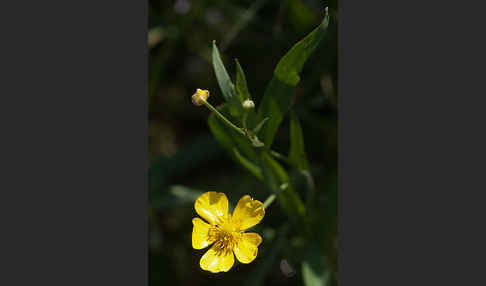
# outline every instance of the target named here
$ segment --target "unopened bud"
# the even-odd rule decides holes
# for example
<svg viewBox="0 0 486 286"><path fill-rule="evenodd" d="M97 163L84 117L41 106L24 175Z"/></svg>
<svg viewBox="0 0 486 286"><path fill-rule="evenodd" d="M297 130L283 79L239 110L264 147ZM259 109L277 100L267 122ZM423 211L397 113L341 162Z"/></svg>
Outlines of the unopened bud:
<svg viewBox="0 0 486 286"><path fill-rule="evenodd" d="M195 105L199 106L204 104L204 100L205 102L209 96L210 95L208 90L202 90L198 88L194 94L192 96L192 103Z"/></svg>
<svg viewBox="0 0 486 286"><path fill-rule="evenodd" d="M254 102L251 100L247 100L249 99L245 100L242 104L244 109L245 109L249 110L254 108L255 106Z"/></svg>

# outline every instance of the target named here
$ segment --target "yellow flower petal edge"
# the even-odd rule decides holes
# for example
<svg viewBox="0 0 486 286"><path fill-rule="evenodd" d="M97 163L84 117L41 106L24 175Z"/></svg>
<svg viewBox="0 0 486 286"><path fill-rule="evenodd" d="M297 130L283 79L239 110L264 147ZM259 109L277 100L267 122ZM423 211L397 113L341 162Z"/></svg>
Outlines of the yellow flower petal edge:
<svg viewBox="0 0 486 286"><path fill-rule="evenodd" d="M210 236L211 229L211 225L208 224L199 218L194 218L192 221L193 225L192 240L192 245L194 249L201 249L205 248L214 242L214 236Z"/></svg>
<svg viewBox="0 0 486 286"><path fill-rule="evenodd" d="M242 263L249 263L253 261L256 257L258 252L258 246L262 243L262 239L260 235L256 233L243 233L238 241L234 247L234 252L237 259Z"/></svg>
<svg viewBox="0 0 486 286"><path fill-rule="evenodd" d="M220 249L215 245L209 249L202 257L200 261L200 267L204 270L214 273L222 272L226 272L230 270L234 263L234 257L232 249Z"/></svg>
<svg viewBox="0 0 486 286"><path fill-rule="evenodd" d="M265 211L261 202L257 200L253 200L249 195L244 195L239 201L234 211L233 216L233 220L240 224L240 229L245 230L259 223L263 218L265 214Z"/></svg>
<svg viewBox="0 0 486 286"><path fill-rule="evenodd" d="M225 194L211 191L203 194L196 200L195 205L195 209L198 214L208 222L213 225L221 224L228 215L228 200Z"/></svg>

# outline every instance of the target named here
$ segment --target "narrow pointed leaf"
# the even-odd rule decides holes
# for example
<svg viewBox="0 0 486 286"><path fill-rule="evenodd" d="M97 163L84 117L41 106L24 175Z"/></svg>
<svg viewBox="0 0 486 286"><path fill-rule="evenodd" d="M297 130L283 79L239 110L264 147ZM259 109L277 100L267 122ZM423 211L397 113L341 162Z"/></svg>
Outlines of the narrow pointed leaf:
<svg viewBox="0 0 486 286"><path fill-rule="evenodd" d="M256 165L255 164L244 157L242 156L236 148L234 148L233 151L236 158L240 163L240 164L248 170L256 177L261 180L263 180L263 175L261 169Z"/></svg>
<svg viewBox="0 0 486 286"><path fill-rule="evenodd" d="M290 118L290 149L288 157L291 163L295 165L300 171L307 170L309 167L307 157L305 150L304 140L303 135L302 129L299 121L295 112L292 112Z"/></svg>
<svg viewBox="0 0 486 286"><path fill-rule="evenodd" d="M274 74L279 80L288 85L292 86L296 86L300 80L299 74L302 70L305 63L310 56L318 46L321 41L326 34L329 22L329 16L326 14L321 24L303 39L293 46L289 52L280 60L274 72Z"/></svg>
<svg viewBox="0 0 486 286"><path fill-rule="evenodd" d="M279 62L274 72L274 76L267 87L265 93L258 110L259 121L266 117L270 117L270 119L265 125L262 132L263 141L267 149L270 148L276 133L285 115L290 108L293 102L293 96L295 88L300 80L299 74L308 58L318 46L326 34L329 23L329 17L327 14L321 24L303 39L293 46L290 50Z"/></svg>
<svg viewBox="0 0 486 286"><path fill-rule="evenodd" d="M245 75L243 70L239 63L238 59L235 59L236 63L236 89L237 93L241 99L241 101L243 101L247 99L251 99L251 96L249 92L247 84Z"/></svg>
<svg viewBox="0 0 486 286"><path fill-rule="evenodd" d="M259 122L257 126L253 129L254 134L258 134L261 129L264 126L265 122L270 118L268 117L265 118Z"/></svg>
<svg viewBox="0 0 486 286"><path fill-rule="evenodd" d="M229 111L231 115L238 118L242 116L243 112L242 102L241 97L237 96L235 87L231 80L223 63L218 49L216 45L215 41L213 41L213 48L212 57L213 65L217 80L224 98L227 103Z"/></svg>
<svg viewBox="0 0 486 286"><path fill-rule="evenodd" d="M219 85L222 92L224 98L226 102L230 102L232 98L235 94L234 86L228 74L220 56L220 54L215 42L213 40L212 60L213 66L216 76Z"/></svg>

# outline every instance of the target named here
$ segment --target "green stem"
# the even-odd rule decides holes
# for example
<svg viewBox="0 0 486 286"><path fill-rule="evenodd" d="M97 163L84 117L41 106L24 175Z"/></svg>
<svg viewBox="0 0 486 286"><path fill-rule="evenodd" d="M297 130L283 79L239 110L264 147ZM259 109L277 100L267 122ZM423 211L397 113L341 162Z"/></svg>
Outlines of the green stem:
<svg viewBox="0 0 486 286"><path fill-rule="evenodd" d="M263 204L263 209L265 209L276 199L276 195L274 194L271 195L267 198Z"/></svg>
<svg viewBox="0 0 486 286"><path fill-rule="evenodd" d="M275 151L271 150L270 149L270 154L276 158L283 161L288 164L291 164L288 158L285 156Z"/></svg>
<svg viewBox="0 0 486 286"><path fill-rule="evenodd" d="M246 136L245 132L240 128L235 125L230 121L215 108L208 102L205 100L203 100L203 103L212 111L222 120L230 127L237 131L239 133L245 136Z"/></svg>
<svg viewBox="0 0 486 286"><path fill-rule="evenodd" d="M242 123L244 131L245 130L247 130L246 122L249 112L247 111L246 110L243 116Z"/></svg>

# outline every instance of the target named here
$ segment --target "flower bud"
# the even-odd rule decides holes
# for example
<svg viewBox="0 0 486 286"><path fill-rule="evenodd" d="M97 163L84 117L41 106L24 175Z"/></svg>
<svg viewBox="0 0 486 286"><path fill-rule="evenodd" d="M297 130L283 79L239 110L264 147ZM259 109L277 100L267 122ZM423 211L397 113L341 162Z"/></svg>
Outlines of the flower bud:
<svg viewBox="0 0 486 286"><path fill-rule="evenodd" d="M249 110L254 108L255 106L254 102L251 100L247 100L249 99L245 100L242 104L244 109L245 109Z"/></svg>
<svg viewBox="0 0 486 286"><path fill-rule="evenodd" d="M210 95L208 90L202 90L198 88L194 94L192 96L192 103L195 105L199 106L204 104L204 100L205 102L209 96Z"/></svg>

